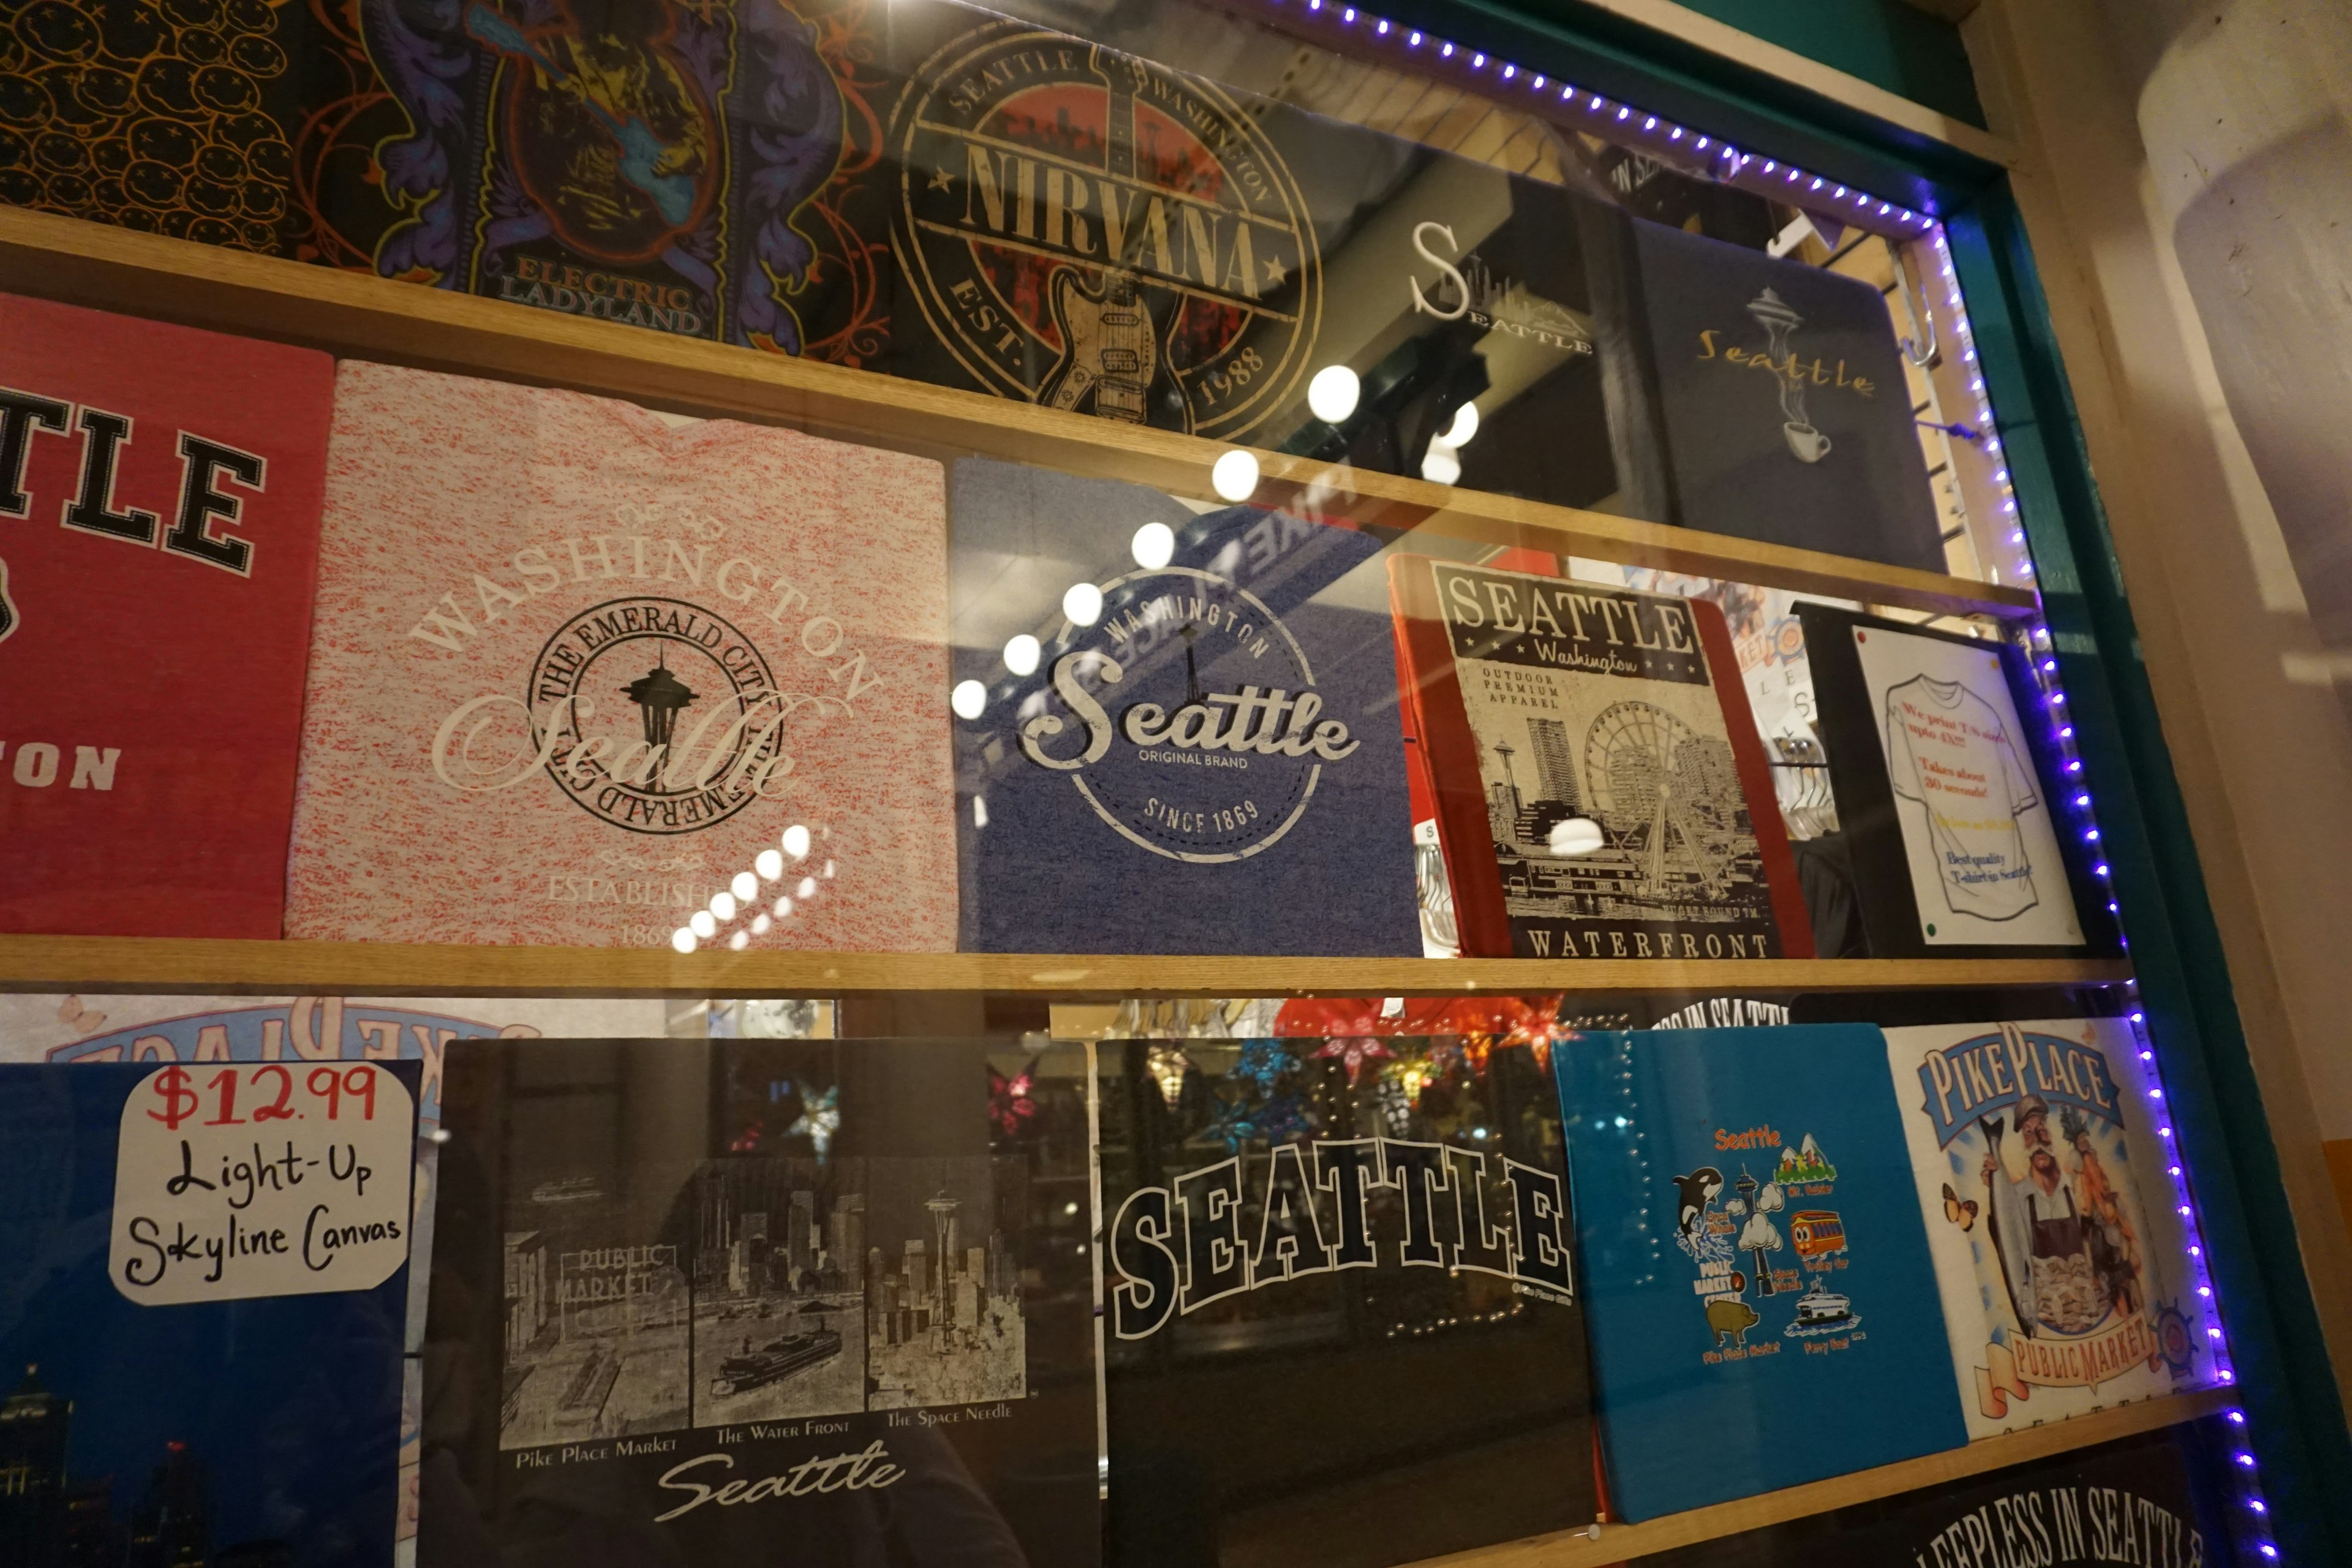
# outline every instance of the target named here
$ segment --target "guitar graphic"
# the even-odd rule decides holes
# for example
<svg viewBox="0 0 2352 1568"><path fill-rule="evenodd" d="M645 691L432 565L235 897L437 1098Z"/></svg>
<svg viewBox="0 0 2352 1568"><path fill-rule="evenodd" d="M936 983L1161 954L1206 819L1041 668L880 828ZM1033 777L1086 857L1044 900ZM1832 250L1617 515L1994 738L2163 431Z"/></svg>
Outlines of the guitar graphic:
<svg viewBox="0 0 2352 1568"><path fill-rule="evenodd" d="M1133 274L1108 268L1101 290L1088 289L1076 267L1063 267L1054 274L1050 297L1051 316L1064 345L1061 360L1040 387L1041 399L1053 408L1073 409L1091 392L1095 416L1131 423L1146 423L1146 395L1158 372L1160 353L1154 326ZM1109 85L1107 132L1107 168L1113 178L1131 178L1135 171L1133 142L1134 94L1116 65L1106 73Z"/></svg>
<svg viewBox="0 0 2352 1568"><path fill-rule="evenodd" d="M5 559L0 559L0 641L5 641L16 628L19 623L19 614L8 593L7 567Z"/></svg>
<svg viewBox="0 0 2352 1568"><path fill-rule="evenodd" d="M578 73L560 66L509 20L478 2L467 12L466 29L475 38L495 49L529 61L552 80L575 89L582 106L613 136L620 155L616 165L623 179L650 199L664 220L674 227L683 226L692 215L698 192L692 176L665 169L664 164L684 151L663 142L639 116L618 114L598 100Z"/></svg>

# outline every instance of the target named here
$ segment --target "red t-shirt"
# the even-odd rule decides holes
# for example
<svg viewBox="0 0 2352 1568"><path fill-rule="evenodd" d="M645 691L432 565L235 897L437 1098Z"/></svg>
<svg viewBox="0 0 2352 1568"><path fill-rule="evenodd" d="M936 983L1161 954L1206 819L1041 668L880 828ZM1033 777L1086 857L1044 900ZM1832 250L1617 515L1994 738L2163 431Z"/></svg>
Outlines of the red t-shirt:
<svg viewBox="0 0 2352 1568"><path fill-rule="evenodd" d="M280 929L334 367L327 354L0 294L0 932L278 937Z"/></svg>

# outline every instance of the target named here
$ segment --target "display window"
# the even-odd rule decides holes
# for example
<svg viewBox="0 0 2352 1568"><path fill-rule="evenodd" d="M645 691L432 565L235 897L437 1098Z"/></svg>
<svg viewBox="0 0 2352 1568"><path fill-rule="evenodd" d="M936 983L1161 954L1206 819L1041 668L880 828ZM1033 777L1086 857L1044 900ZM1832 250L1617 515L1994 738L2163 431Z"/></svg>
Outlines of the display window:
<svg viewBox="0 0 2352 1568"><path fill-rule="evenodd" d="M467 0L457 5L37 0L0 25L0 1558L48 1568L1028 1563L1033 1568L1381 1568L1475 1552L1589 1565L1649 1559L2197 1563L2277 1555L2238 1380L2239 1196L2193 1181L2210 1080L2169 977L2142 981L2126 933L2164 930L2135 776L2092 742L2114 731L2115 627L2085 627L2050 456L2053 399L2016 369L2018 300L1941 178L1792 131L1776 153L1748 110L1667 89L1664 65L1600 72L1318 0L984 10L946 0Z"/></svg>

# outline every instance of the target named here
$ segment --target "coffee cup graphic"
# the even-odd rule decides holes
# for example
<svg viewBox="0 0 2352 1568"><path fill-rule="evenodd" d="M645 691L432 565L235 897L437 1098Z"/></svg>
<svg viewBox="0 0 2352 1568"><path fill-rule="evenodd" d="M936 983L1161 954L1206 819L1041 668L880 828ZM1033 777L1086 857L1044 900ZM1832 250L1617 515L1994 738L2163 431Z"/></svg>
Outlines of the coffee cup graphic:
<svg viewBox="0 0 2352 1568"><path fill-rule="evenodd" d="M1832 450L1832 442L1811 424L1805 406L1805 381L1796 371L1792 338L1805 319L1779 297L1775 291L1767 288L1747 305L1747 311L1765 331L1768 337L1768 363L1776 367L1791 367L1776 377L1778 401L1784 418L1783 435L1790 450L1797 459L1809 465L1820 463Z"/></svg>

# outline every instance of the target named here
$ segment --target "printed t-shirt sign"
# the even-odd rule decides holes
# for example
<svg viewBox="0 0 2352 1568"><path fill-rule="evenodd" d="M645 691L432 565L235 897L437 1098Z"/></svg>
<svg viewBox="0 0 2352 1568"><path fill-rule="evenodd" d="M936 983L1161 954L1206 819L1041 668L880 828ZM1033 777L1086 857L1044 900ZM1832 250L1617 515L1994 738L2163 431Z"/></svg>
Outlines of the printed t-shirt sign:
<svg viewBox="0 0 2352 1568"><path fill-rule="evenodd" d="M1931 945L1979 942L2077 943L2083 940L2052 825L2052 804L2035 778L1997 647L1859 626L1852 634L1881 738L1889 782L1895 795L1925 939Z"/></svg>
<svg viewBox="0 0 2352 1568"><path fill-rule="evenodd" d="M279 937L315 568L332 365L324 354L20 298L0 300L0 931L269 938Z"/></svg>
<svg viewBox="0 0 2352 1568"><path fill-rule="evenodd" d="M2020 819L2044 803L2005 714L1958 680L1939 681L1923 673L1888 687L1883 711L1888 770L1896 795L1921 806L1931 858L1938 871L1937 886L1951 911L1993 921L2013 920L2040 903Z"/></svg>
<svg viewBox="0 0 2352 1568"><path fill-rule="evenodd" d="M1958 1447L1968 1438L1947 1366L1944 1321L1880 1031L1866 1025L1582 1033L1554 1046L1612 1500L1626 1518L1641 1521Z"/></svg>
<svg viewBox="0 0 2352 1568"><path fill-rule="evenodd" d="M1972 1438L2174 1391L2203 1381L2206 1315L2194 1293L2169 1163L2152 1117L2161 1112L2154 1084L2122 1019L2106 1018L1913 1027L1887 1030L1888 1051Z"/></svg>
<svg viewBox="0 0 2352 1568"><path fill-rule="evenodd" d="M1903 827L1922 934L1933 946L1959 942L2078 942L2083 939L2051 821L2051 802L2036 780L1997 647L1857 626L1853 634Z"/></svg>
<svg viewBox="0 0 2352 1568"><path fill-rule="evenodd" d="M1819 697L1818 725L1852 857L1853 887L1870 955L1990 956L2037 949L2054 953L2121 950L2095 871L2096 842L2055 734L2062 721L2040 710L2025 650L2003 639L1939 632L1810 602L1797 606Z"/></svg>
<svg viewBox="0 0 2352 1568"><path fill-rule="evenodd" d="M331 566L311 664L288 932L341 939L661 945L740 876L754 876L755 897L729 896L732 930L768 946L923 952L951 945L955 907L944 684L945 570L940 471L925 460L729 421L678 426L618 402L348 362L340 368L328 503Z"/></svg>

